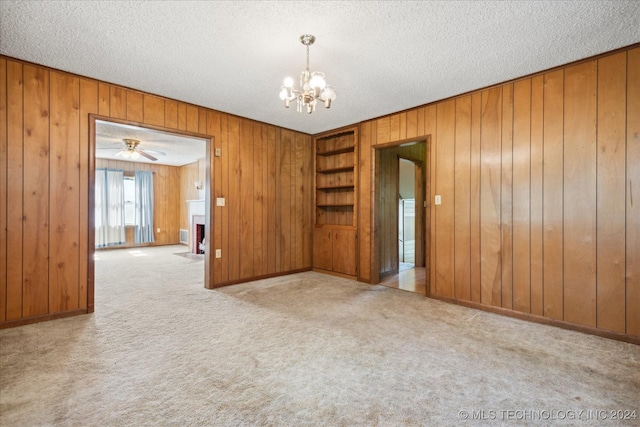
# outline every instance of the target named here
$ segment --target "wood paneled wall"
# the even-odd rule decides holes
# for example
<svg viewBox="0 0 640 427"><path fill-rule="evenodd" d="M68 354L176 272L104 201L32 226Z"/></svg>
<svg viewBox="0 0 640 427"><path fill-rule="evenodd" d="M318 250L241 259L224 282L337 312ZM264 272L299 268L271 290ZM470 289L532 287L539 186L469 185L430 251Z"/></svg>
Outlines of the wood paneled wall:
<svg viewBox="0 0 640 427"><path fill-rule="evenodd" d="M633 337L640 336L640 170L640 48L636 47L476 92L361 124L360 202L364 213L371 209L373 178L377 172L372 147L432 135L430 175L433 195L442 195L442 205L434 206L431 199L431 260L430 291L432 296L504 309L537 317ZM360 215L360 268L362 279L370 278L373 261L370 215Z"/></svg>
<svg viewBox="0 0 640 427"><path fill-rule="evenodd" d="M221 249L222 259L214 259L214 282L216 286L243 281L249 278L266 276L291 271L311 269L312 200L313 196L312 177L312 141L310 136L232 116L217 113L212 115L208 125L209 133L216 135L216 146L221 149L222 157L216 158L214 198L225 198L226 207L215 207L215 218L214 239L217 249Z"/></svg>
<svg viewBox="0 0 640 427"><path fill-rule="evenodd" d="M196 181L201 182L204 187L205 192L206 190L206 183L205 160L203 159L190 164L184 165L179 168L180 180L180 204L179 208L180 212L180 228L189 230L191 220L188 216L188 207L186 201L189 200L196 200L200 199L202 191L197 190L194 184Z"/></svg>
<svg viewBox="0 0 640 427"><path fill-rule="evenodd" d="M131 174L137 170L154 172L154 232L155 242L143 244L139 246L155 246L179 243L179 222L180 200L180 168L173 166L105 159L96 159L96 168L105 168L120 169ZM134 240L133 227L127 227L126 245L124 247L136 246ZM159 227L160 232L156 232Z"/></svg>
<svg viewBox="0 0 640 427"><path fill-rule="evenodd" d="M211 226L215 239L213 244L222 251L222 258L209 261L213 268L208 288L260 276L311 268L312 183L310 170L312 151L310 136L195 106L0 56L0 327L91 311L88 267L90 206L89 202L90 140L90 114L127 121L134 124L213 138L216 148L222 148L222 157L216 157L215 164L207 164L214 182L212 197L226 197L226 207L215 207ZM174 235L178 229L179 211L175 215Z"/></svg>

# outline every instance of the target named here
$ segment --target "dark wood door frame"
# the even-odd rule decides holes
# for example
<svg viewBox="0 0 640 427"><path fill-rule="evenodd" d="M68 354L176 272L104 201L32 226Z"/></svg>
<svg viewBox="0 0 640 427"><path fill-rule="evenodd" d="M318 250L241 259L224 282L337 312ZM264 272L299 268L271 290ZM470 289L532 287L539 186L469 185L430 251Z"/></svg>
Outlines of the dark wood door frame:
<svg viewBox="0 0 640 427"><path fill-rule="evenodd" d="M212 272L213 256L211 248L215 248L213 228L214 220L214 210L211 205L211 196L214 186L214 173L213 169L214 161L214 136L150 125L143 123L120 119L94 114L89 114L89 145L88 208L89 214L88 218L87 295L87 312L94 312L95 286L95 269L93 253L95 252L95 199L96 139L96 121L101 121L133 126L182 136L195 137L205 140L206 149L205 174L208 185L205 194L205 269L204 278L205 288L213 289L213 276Z"/></svg>
<svg viewBox="0 0 640 427"><path fill-rule="evenodd" d="M372 211L372 221L373 229L371 243L372 262L371 283L376 284L380 282L380 258L379 254L380 246L380 231L381 219L378 210L380 190L380 151L387 148L391 148L400 146L410 142L425 142L425 164L424 203L424 248L425 270L425 295L430 297L430 289L432 265L432 259L431 248L432 244L431 225L431 212L432 208L431 185L432 166L431 145L431 135L425 135L406 141L398 141L382 145L374 146L373 172Z"/></svg>

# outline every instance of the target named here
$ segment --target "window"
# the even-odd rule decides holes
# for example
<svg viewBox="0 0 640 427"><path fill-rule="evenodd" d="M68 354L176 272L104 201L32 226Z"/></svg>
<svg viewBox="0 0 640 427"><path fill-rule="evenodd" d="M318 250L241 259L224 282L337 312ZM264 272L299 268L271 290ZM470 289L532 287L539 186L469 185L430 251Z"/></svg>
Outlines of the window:
<svg viewBox="0 0 640 427"><path fill-rule="evenodd" d="M125 225L130 226L135 226L135 176L124 176L124 201L125 221Z"/></svg>

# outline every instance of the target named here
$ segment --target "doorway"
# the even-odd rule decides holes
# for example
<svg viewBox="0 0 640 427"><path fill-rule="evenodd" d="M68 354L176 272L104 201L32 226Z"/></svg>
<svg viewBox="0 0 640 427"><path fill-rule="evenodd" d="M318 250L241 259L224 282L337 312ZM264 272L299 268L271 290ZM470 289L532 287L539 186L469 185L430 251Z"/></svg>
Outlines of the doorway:
<svg viewBox="0 0 640 427"><path fill-rule="evenodd" d="M213 172L211 168L212 140L210 136L172 130L94 115L90 115L90 142L89 213L88 276L89 306L93 309L94 304L96 259L100 260L100 253L106 256L105 250L116 249L124 254L140 257L146 251L163 248L183 257L200 260L199 270L205 287L210 287L212 279L209 248L213 247L212 218L210 204ZM114 212L114 204L111 199L118 200L118 196L109 195L109 202L98 198L117 189L120 180L123 187L134 184L137 193L145 193L132 214L131 200L133 196L124 190L120 211L116 212L117 219L111 223ZM99 212L102 207L109 209L109 213ZM117 232L115 237L113 225L117 225ZM195 217L200 219L194 228Z"/></svg>
<svg viewBox="0 0 640 427"><path fill-rule="evenodd" d="M426 188L427 172L425 167L427 158L426 141L418 141L376 150L376 177L375 196L377 200L374 215L377 229L375 245L378 255L378 275L382 285L419 293L426 294Z"/></svg>

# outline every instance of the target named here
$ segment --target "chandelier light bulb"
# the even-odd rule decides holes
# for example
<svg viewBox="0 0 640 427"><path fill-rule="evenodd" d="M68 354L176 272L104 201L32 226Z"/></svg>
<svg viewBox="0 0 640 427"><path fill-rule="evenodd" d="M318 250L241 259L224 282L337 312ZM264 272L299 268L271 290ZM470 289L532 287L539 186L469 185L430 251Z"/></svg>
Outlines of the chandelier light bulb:
<svg viewBox="0 0 640 427"><path fill-rule="evenodd" d="M324 78L324 73L319 72L316 72L312 73L311 78L309 83L312 88L321 90L325 88L326 86L326 82Z"/></svg>
<svg viewBox="0 0 640 427"><path fill-rule="evenodd" d="M325 78L325 74L321 72L311 72L309 66L309 46L315 42L315 37L312 35L302 35L300 38L301 43L306 46L306 69L301 72L300 77L300 89L294 89L294 80L290 77L286 77L280 91L279 96L284 103L285 108L289 108L291 101L296 100L296 110L301 113L304 109L309 114L314 112L318 101L324 103L326 109L330 108L332 102L336 97L335 91L333 87L327 85Z"/></svg>

